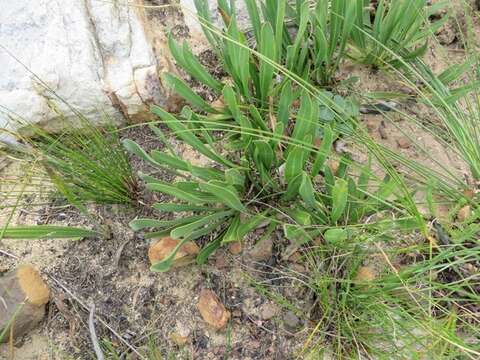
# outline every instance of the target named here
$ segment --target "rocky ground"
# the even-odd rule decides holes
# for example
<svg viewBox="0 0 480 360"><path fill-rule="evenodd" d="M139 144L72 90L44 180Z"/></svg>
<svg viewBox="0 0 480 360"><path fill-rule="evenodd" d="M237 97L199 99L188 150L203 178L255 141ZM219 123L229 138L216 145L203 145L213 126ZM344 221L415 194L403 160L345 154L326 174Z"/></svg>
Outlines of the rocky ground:
<svg viewBox="0 0 480 360"><path fill-rule="evenodd" d="M217 251L204 266L191 264L163 274L149 272L148 250L151 244L142 234L133 232L127 223L137 216L153 215L148 206L131 207L115 205L89 205L90 218L83 216L73 207L51 196L28 193L20 201L12 219L12 224L55 224L92 227L97 221L108 226L109 237L76 240L0 241L0 273L12 272L20 262L33 264L41 273L52 292L45 317L40 326L13 344L15 359L94 359L88 326L88 311L94 303L96 311L96 330L99 338L107 340L120 354L128 352L129 345L147 353L150 347L159 353L153 359L290 359L299 356L312 327L310 313L315 299L302 282L308 270L299 251L286 258L285 252L288 245L280 234L275 234L260 243L256 243L265 229L261 229L241 244ZM378 142L434 168L433 157L459 176L465 173L464 165L420 127L395 119L395 115L388 121L376 114L362 114L362 121L369 132ZM463 24L452 21L439 33L439 43L432 45L425 59L438 72L453 61L460 61L464 56L457 29ZM383 74L362 67L345 64L339 78L346 78L353 75L360 78L357 91L402 89L402 85ZM122 136L134 139L147 150L158 147L157 138L144 126L125 131ZM23 178L26 167L2 158L0 176L3 180ZM426 110L417 104L400 104L408 113L416 115L426 123L434 121ZM0 195L4 194L3 204L16 202L15 198L7 195L15 185L5 181L0 186ZM348 151L361 162L366 156L346 141L341 151ZM13 347L6 344L0 346L0 358L10 358ZM142 191L141 202L146 205L156 202L152 195ZM215 70L215 60L206 51L201 58ZM424 147L429 155L420 152L406 133L414 135L415 141ZM9 218L11 207L0 212L0 225ZM134 170L148 170L142 162L132 159ZM433 54L448 54L448 62L444 56ZM156 174L167 179L168 174ZM45 195L50 185L45 183Z"/></svg>

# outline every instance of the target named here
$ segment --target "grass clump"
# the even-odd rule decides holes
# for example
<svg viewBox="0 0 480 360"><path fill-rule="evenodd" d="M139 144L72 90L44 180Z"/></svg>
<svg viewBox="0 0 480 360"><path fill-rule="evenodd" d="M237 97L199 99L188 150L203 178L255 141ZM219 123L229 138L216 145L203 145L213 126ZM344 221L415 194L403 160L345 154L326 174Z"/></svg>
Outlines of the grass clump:
<svg viewBox="0 0 480 360"><path fill-rule="evenodd" d="M61 195L78 208L85 209L85 205L90 202L101 203L107 203L132 204L137 196L137 182L118 134L112 125L108 125L103 128L99 128L81 116L79 127L56 134L49 133L37 125L29 125L30 137L19 136L24 144L10 149L16 156L42 167Z"/></svg>

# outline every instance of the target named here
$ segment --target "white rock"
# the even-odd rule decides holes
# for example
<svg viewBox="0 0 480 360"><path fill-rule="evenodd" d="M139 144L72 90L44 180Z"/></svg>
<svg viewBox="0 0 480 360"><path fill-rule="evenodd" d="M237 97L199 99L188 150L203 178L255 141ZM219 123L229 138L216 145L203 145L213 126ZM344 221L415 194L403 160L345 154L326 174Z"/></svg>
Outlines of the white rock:
<svg viewBox="0 0 480 360"><path fill-rule="evenodd" d="M0 138L10 140L2 129L14 130L28 123L40 123L45 129L56 130L64 125L60 113L74 125L77 120L73 108L95 122L100 122L105 113L117 121L126 118L143 120L148 112L149 105L153 103L163 105L167 97L167 91L163 89L159 80L159 73L172 69L166 45L165 32L176 25L187 25L190 29L191 42L198 52L208 47L196 18L193 0L179 0L184 12L184 17L161 15L161 9L147 9L137 6L126 6L126 1L80 0L18 0L14 1L0 0L0 93ZM237 4L239 23L244 24L249 23L244 1L238 0ZM222 26L221 19L216 8L217 0L209 0L212 16L218 26Z"/></svg>
<svg viewBox="0 0 480 360"><path fill-rule="evenodd" d="M132 116L148 110L146 104L160 100L160 88L157 73L157 62L146 36L137 8L96 0L38 0L33 3L26 0L11 1L0 0L0 42L6 49L0 49L0 104L3 110L0 116L0 127L15 129L18 125L10 118L19 116L29 122L40 122L48 127L55 127L52 120L58 118L57 108L69 119L75 119L73 111L42 85L47 86L71 106L94 120L100 120L103 112L117 119L121 118L120 110L125 111L125 115Z"/></svg>

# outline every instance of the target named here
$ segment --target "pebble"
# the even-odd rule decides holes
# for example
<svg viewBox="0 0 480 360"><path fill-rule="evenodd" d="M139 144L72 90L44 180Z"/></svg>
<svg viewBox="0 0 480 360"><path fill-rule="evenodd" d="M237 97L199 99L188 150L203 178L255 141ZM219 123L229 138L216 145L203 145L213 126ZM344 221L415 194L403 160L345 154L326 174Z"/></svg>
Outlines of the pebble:
<svg viewBox="0 0 480 360"><path fill-rule="evenodd" d="M240 241L236 241L228 245L228 251L233 255L237 255L241 253L243 249L242 244Z"/></svg>
<svg viewBox="0 0 480 360"><path fill-rule="evenodd" d="M290 332L296 332L300 326L301 325L301 321L300 320L292 311L288 311L283 317L283 323L286 330Z"/></svg>
<svg viewBox="0 0 480 360"><path fill-rule="evenodd" d="M279 310L279 309L276 305L269 302L267 302L261 306L260 312L262 320L269 320L276 316L278 314Z"/></svg>
<svg viewBox="0 0 480 360"><path fill-rule="evenodd" d="M273 242L271 238L267 238L259 242L250 250L249 255L253 261L265 261L269 259L270 259L273 253Z"/></svg>
<svg viewBox="0 0 480 360"><path fill-rule="evenodd" d="M411 143L410 142L407 138L403 137L397 139L397 144L399 148L403 149L407 149L411 147Z"/></svg>
<svg viewBox="0 0 480 360"><path fill-rule="evenodd" d="M460 222L463 222L469 218L471 214L471 209L470 205L467 205L463 207L458 211L457 217Z"/></svg>
<svg viewBox="0 0 480 360"><path fill-rule="evenodd" d="M358 270L358 271L355 277L355 281L362 282L369 282L374 280L376 276L373 268L369 266L361 266Z"/></svg>
<svg viewBox="0 0 480 360"><path fill-rule="evenodd" d="M206 322L215 329L220 330L226 326L230 317L230 312L226 310L225 306L223 304L212 290L207 289L203 289L200 294L199 300L197 305L200 313L205 322Z"/></svg>

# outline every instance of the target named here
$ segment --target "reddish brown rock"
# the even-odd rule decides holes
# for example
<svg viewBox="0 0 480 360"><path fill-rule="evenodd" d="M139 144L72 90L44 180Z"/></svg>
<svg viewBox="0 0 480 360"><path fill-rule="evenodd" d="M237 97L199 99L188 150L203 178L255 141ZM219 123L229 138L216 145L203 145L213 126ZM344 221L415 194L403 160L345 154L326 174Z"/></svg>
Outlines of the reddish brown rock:
<svg viewBox="0 0 480 360"><path fill-rule="evenodd" d="M236 241L236 242L231 243L228 247L229 252L233 255L237 255L241 253L243 249L242 244L240 241Z"/></svg>
<svg viewBox="0 0 480 360"><path fill-rule="evenodd" d="M149 247L148 254L149 260L152 265L163 260L168 257L178 244L180 240L169 237L164 237ZM186 265L190 263L194 260L196 255L199 253L200 249L195 243L190 241L180 247L174 258L173 267L177 267Z"/></svg>
<svg viewBox="0 0 480 360"><path fill-rule="evenodd" d="M355 281L363 283L373 281L376 277L375 271L371 267L367 266L361 266L358 270L358 271L355 277Z"/></svg>
<svg viewBox="0 0 480 360"><path fill-rule="evenodd" d="M47 285L43 280L37 270L32 265L20 265L16 271L7 274L0 278L0 333L6 328L12 329L13 337L16 338L23 335L37 326L42 320L45 314L45 306L49 300L50 296L50 291ZM0 341L5 341L9 340L10 330L6 330L8 335Z"/></svg>
<svg viewBox="0 0 480 360"><path fill-rule="evenodd" d="M225 306L221 302L218 298L213 291L207 289L203 289L200 294L198 305L199 311L204 321L217 330L224 328L227 324L230 317L230 312L226 310Z"/></svg>
<svg viewBox="0 0 480 360"><path fill-rule="evenodd" d="M399 148L403 149L407 149L411 147L411 142L406 138L402 137L398 139L397 140L397 144Z"/></svg>
<svg viewBox="0 0 480 360"><path fill-rule="evenodd" d="M471 209L470 205L467 205L463 207L458 211L457 217L460 222L462 222L469 218L471 214Z"/></svg>

